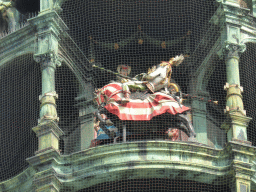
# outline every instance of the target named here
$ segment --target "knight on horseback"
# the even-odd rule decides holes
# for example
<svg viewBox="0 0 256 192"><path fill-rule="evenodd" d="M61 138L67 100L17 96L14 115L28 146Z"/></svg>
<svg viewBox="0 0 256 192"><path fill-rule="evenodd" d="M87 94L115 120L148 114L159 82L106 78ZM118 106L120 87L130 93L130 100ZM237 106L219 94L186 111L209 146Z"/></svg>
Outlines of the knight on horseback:
<svg viewBox="0 0 256 192"><path fill-rule="evenodd" d="M172 70L172 66L178 66L184 59L184 55L179 55L181 56L177 56L170 59L169 62L163 61L157 66L153 66L153 67L148 69L148 73L142 73L134 77L133 80L129 79L122 78L120 83L123 83L123 91L124 97L122 100L123 103L131 101L130 100L130 94L131 94L130 90L137 90L142 91L149 90L153 93L160 90L164 89L164 90L166 94L170 94L168 90L170 83Z"/></svg>
<svg viewBox="0 0 256 192"><path fill-rule="evenodd" d="M112 82L99 89L95 90L95 101L99 107L97 114L98 119L105 125L107 122L100 118L100 114L106 114L120 131L124 124L130 123L133 130L149 129L146 127L142 126L136 127L138 122L149 121L152 123L157 122L161 115L167 114L166 115L170 114L170 118L175 119L170 122L170 126L176 126L171 124L177 122L177 127L179 129L186 133L190 141L194 141L196 134L188 114L191 108L181 104L178 97L179 97L177 93L181 93L178 85L171 80L172 66L178 66L184 59L183 55L182 55L171 58L168 62L162 62L157 66L150 68L147 74L143 73L137 75L133 78L128 77L127 74L118 73L116 75L123 78L119 78L119 82ZM151 93L147 93L146 97L141 97L142 91L149 91ZM103 130L110 138L111 136L110 130ZM95 66L93 67L116 74L114 72ZM133 92L132 96L130 91L139 91L137 92Z"/></svg>

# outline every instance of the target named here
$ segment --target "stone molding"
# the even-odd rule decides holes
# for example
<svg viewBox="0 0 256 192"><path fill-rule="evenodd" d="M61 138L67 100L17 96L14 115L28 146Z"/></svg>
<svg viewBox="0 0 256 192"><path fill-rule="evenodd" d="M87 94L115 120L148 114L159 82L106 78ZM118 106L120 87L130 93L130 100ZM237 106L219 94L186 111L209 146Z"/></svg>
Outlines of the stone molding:
<svg viewBox="0 0 256 192"><path fill-rule="evenodd" d="M32 177L36 174L36 170L32 167L31 166L25 170L21 173L14 177L8 180L1 182L0 183L0 191L13 191L18 188L21 191L32 191L32 182L34 177Z"/></svg>
<svg viewBox="0 0 256 192"><path fill-rule="evenodd" d="M228 83L227 82L225 86L224 84L224 90L226 90L226 91L230 88L240 89L241 94L243 91L243 87L237 84L233 84L231 85Z"/></svg>
<svg viewBox="0 0 256 192"><path fill-rule="evenodd" d="M0 61L0 65L2 65L6 63L19 56L30 53L30 54L34 52L34 47L35 35L34 37L35 29L29 25L19 30L14 32L7 36L1 39L0 40L0 55L1 59Z"/></svg>
<svg viewBox="0 0 256 192"><path fill-rule="evenodd" d="M49 11L48 11L41 13L36 17L28 20L28 22L35 26L36 26L37 30L39 34L47 31L48 30L49 30L54 33L57 38L59 34L69 29L68 28L66 24L65 24L61 18L57 13L55 10L51 10Z"/></svg>
<svg viewBox="0 0 256 192"><path fill-rule="evenodd" d="M199 143L163 141L150 141L123 143L112 145L104 145L67 155L61 155L54 149L43 152L27 159L30 165L29 170L35 170L29 173L30 180L34 178L34 183L38 188L53 187L74 191L104 182L122 179L145 178L139 172L149 173L147 178L154 177L176 179L174 178L184 179L188 179L201 182L203 178L208 178L202 182L217 185L227 184L235 177L250 180L250 178L256 178L256 173L253 168L256 164L254 159L256 148L247 143L240 143L235 140L227 143L224 149L215 149ZM17 180L27 182L27 180L17 179L27 172L25 172L7 181L0 183L0 186L10 190L14 189L23 184L20 182L13 182ZM207 176L211 174L211 179ZM125 175L126 177L121 179Z"/></svg>
<svg viewBox="0 0 256 192"><path fill-rule="evenodd" d="M45 102L43 100L47 97L53 97L54 99L58 99L58 93L57 95L56 91L52 91L52 92L45 93L42 97L42 95L39 95L39 101L41 102Z"/></svg>
<svg viewBox="0 0 256 192"><path fill-rule="evenodd" d="M63 135L64 135L64 133L58 126L56 122L52 120L53 121L48 121L40 124L32 129L36 134L38 138L39 137L43 135L48 134L50 132L51 132L58 138Z"/></svg>
<svg viewBox="0 0 256 192"><path fill-rule="evenodd" d="M61 186L74 191L104 182L118 180L122 175L126 175L127 179L140 178L144 177L138 173L142 171L157 178L165 178L176 179L181 170L185 179L202 182L202 177L207 177L208 173L212 175L211 179L207 179L206 183L219 185L222 184L227 184L230 180L222 178L232 178L239 174L244 178L250 177L256 173L252 168L253 164L252 161L256 148L248 145L239 143L233 141L229 142L225 148L221 150L212 148L199 143L188 143L164 141L149 141L145 142L135 142L101 146L82 151L69 155L62 156L53 151L33 157L28 160L33 168L41 167L37 177L43 177L44 173L41 166L43 162L51 162L52 170L56 170L49 175L54 175L55 179L61 182ZM50 166L45 166L48 171ZM157 157L161 157L160 161ZM78 186L77 182L81 182Z"/></svg>

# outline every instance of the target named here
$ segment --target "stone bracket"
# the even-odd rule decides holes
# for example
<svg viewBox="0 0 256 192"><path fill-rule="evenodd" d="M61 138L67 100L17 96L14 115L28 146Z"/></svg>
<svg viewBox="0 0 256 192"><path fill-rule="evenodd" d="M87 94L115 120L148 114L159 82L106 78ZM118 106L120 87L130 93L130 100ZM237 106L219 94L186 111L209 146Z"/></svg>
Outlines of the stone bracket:
<svg viewBox="0 0 256 192"><path fill-rule="evenodd" d="M232 141L233 140L238 141L242 140L243 141L247 141L247 132L246 130L249 123L252 118L246 116L240 113L240 111L234 110L230 110L228 114L227 113L227 117L223 124L221 125L221 129L222 129L226 130L227 134L228 141Z"/></svg>
<svg viewBox="0 0 256 192"><path fill-rule="evenodd" d="M36 134L38 138L39 144L38 149L39 150L35 153L38 154L42 153L46 151L53 150L59 151L59 140L62 135L64 135L64 132L60 129L55 121L51 119L48 120L50 121L46 121L40 124L32 129Z"/></svg>
<svg viewBox="0 0 256 192"><path fill-rule="evenodd" d="M38 191L59 191L61 188L62 183L60 181L57 177L57 172L53 169L53 165L57 162L55 161L60 158L60 156L59 152L55 149L52 148L48 150L42 150L34 156L27 159L27 160L31 166L35 168L38 172L34 175L33 184L34 188Z"/></svg>

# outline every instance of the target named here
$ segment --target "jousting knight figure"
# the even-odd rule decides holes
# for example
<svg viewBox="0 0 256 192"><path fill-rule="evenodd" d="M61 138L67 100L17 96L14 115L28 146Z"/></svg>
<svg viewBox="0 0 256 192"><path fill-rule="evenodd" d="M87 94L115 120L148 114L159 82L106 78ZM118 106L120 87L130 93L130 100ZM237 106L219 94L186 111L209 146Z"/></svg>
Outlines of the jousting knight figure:
<svg viewBox="0 0 256 192"><path fill-rule="evenodd" d="M157 66L153 66L153 67L148 69L148 73L142 73L138 75L137 75L133 78L134 80L122 78L120 83L123 83L123 89L124 97L122 100L123 103L131 101L130 100L130 94L131 94L130 90L135 90L144 91L148 89L153 93L162 90L160 89L164 89L165 93L167 94L169 93L168 88L170 83L172 70L172 66L177 66L182 63L184 59L184 55L179 55L181 56L177 56L170 59L169 62L163 61Z"/></svg>

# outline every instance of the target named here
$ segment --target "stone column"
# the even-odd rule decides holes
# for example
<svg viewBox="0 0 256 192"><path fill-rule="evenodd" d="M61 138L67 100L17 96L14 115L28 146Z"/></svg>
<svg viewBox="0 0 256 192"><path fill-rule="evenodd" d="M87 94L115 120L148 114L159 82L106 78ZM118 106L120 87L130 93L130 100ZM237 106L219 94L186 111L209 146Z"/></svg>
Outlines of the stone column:
<svg viewBox="0 0 256 192"><path fill-rule="evenodd" d="M37 172L34 176L33 181L34 191L47 191L56 192L61 190L61 184L58 178L53 167L60 155L59 150L59 138L64 134L58 125L58 119L56 107L56 100L58 96L55 90L55 74L56 66L61 65L61 60L58 54L59 42L59 35L65 31L67 27L55 11L53 10L48 5L52 3L52 0L40 0L41 6L46 5L49 7L42 10L38 16L29 20L31 26L35 26L37 30L35 38L35 49L34 60L41 66L42 76L42 94L38 97L41 103L40 108L40 115L37 126L31 129L37 134L39 143L38 150L33 157L26 159L29 163Z"/></svg>
<svg viewBox="0 0 256 192"><path fill-rule="evenodd" d="M246 113L244 109L241 92L242 93L243 89L240 85L239 66L239 62L240 54L244 52L246 47L242 45L226 41L224 49L226 67L227 75L227 82L224 88L227 92L226 103L226 107L225 111L227 115L227 118L225 122L222 126L225 130L226 128L228 141L234 140L242 142L247 142L247 133L246 129L251 118L246 117Z"/></svg>
<svg viewBox="0 0 256 192"><path fill-rule="evenodd" d="M40 118L38 121L38 126L33 128L33 131L36 133L39 140L39 145L37 153L38 153L52 149L59 151L59 137L64 134L60 128L59 128L57 123L59 118L57 117L56 104L56 100L58 96L55 91L55 73L57 61L57 57L54 52L50 52L43 54L38 54L34 56L35 60L41 65L42 75L42 95L38 96L41 103L40 108Z"/></svg>
<svg viewBox="0 0 256 192"><path fill-rule="evenodd" d="M38 150L36 154L50 150L59 151L59 137L63 135L63 131L59 128L57 124L58 120L56 108L56 99L59 97L55 91L55 74L56 66L61 65L61 60L58 55L59 40L59 35L65 31L67 27L55 11L51 10L52 7L48 7L49 9L42 14L43 9L37 17L29 20L30 25L34 25L37 30L36 37L36 41L34 58L36 62L40 64L42 72L42 94L38 97L41 103L40 108L40 117L38 121L38 126L34 127L33 130L37 135L39 141L39 145ZM52 0L47 1L42 0L40 3L48 6L48 3L52 2Z"/></svg>

